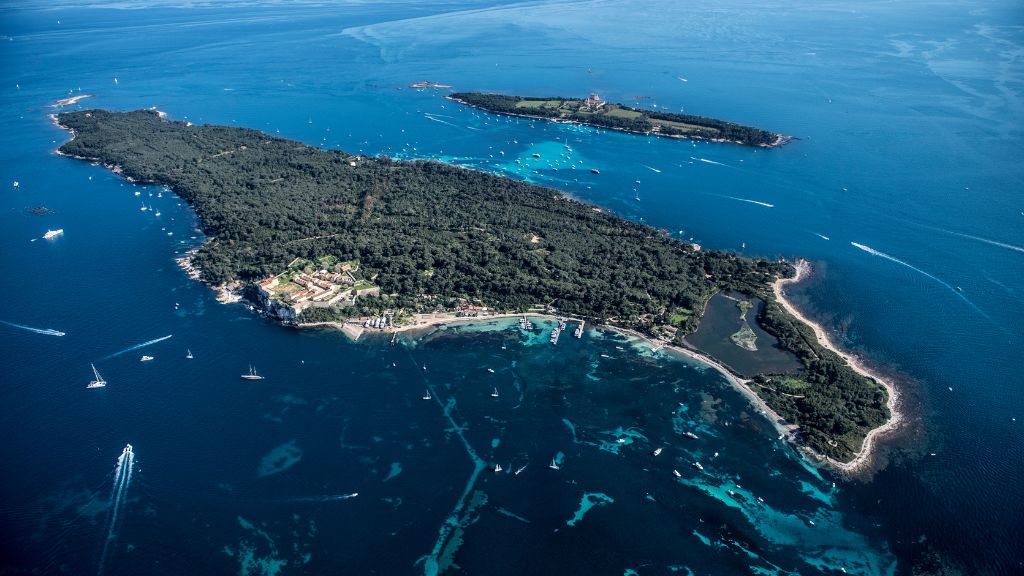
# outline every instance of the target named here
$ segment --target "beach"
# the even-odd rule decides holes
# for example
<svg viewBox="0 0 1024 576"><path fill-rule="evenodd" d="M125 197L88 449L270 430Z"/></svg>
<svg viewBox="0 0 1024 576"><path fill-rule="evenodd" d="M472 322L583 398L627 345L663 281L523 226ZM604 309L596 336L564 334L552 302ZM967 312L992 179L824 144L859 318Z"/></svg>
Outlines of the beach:
<svg viewBox="0 0 1024 576"><path fill-rule="evenodd" d="M854 371L877 382L886 389L888 396L887 405L890 411L890 419L883 425L870 431L866 436L860 449L852 460L844 463L825 457L826 462L844 473L854 473L862 471L869 467L873 460L875 444L880 437L898 428L902 421L899 392L893 384L867 368L860 360L850 353L842 351L833 342L823 327L807 318L785 296L784 287L805 280L812 272L810 263L805 260L799 260L795 263L796 275L791 278L780 278L773 283L773 289L776 300L791 315L812 328L819 344L843 358Z"/></svg>

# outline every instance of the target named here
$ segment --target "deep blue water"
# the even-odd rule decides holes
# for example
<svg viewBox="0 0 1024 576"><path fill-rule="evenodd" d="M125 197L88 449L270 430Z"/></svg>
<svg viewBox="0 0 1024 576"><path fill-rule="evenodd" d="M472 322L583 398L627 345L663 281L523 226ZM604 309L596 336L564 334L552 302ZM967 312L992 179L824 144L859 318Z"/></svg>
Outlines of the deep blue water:
<svg viewBox="0 0 1024 576"><path fill-rule="evenodd" d="M1024 571L1024 500L1020 355L1024 316L1024 184L1021 170L1024 15L1016 2L790 3L595 2L478 3L299 6L137 4L0 4L0 242L0 321L67 332L56 338L0 323L0 548L5 573L95 573L116 574L422 573L451 560L450 573L837 573L883 574L936 565L982 575ZM326 147L406 157L433 157L542 183L711 247L760 256L803 256L815 262L817 276L794 292L802 307L873 364L903 383L911 423L884 453L884 468L867 481L843 482L808 468L776 440L769 424L716 374L597 331L550 346L544 334L522 335L515 326L463 329L351 345L334 332L285 330L236 305L223 306L176 267L172 258L199 241L193 214L171 194L128 184L103 169L52 154L66 135L48 122L49 104L70 91L96 95L79 106L129 109L156 106L174 118L252 127ZM467 89L571 96L596 91L608 99L725 118L799 136L779 151L661 140L486 116L406 86L424 78ZM126 442L134 446L133 480L115 492L115 464ZM568 142L577 166L546 165ZM268 379L254 385L237 378L252 362ZM110 385L85 391L93 361ZM118 351L168 334L173 338L111 358ZM518 172L515 157L529 164L535 150L546 159ZM51 227L66 231L52 242L39 239ZM55 212L38 217L27 210L41 204ZM560 452L561 471L545 467ZM111 493L124 494L114 515Z"/></svg>

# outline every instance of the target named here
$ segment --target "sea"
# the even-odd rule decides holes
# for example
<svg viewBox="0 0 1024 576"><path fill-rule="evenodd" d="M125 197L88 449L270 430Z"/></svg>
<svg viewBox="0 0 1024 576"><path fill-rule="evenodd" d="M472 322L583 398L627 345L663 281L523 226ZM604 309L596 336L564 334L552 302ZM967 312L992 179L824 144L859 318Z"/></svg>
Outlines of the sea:
<svg viewBox="0 0 1024 576"><path fill-rule="evenodd" d="M1014 0L752 2L747 0L334 2L92 0L2 1L0 14L0 574L231 574L273 576L297 574L1024 574L1024 381L1020 370L1024 318L1024 10ZM429 158L542 184L701 246L755 257L808 259L815 275L787 292L834 340L899 385L905 424L882 442L871 470L850 480L809 464L778 437L770 421L711 368L598 327L550 345L551 322L494 321L350 341L332 329L287 329L239 304L224 304L175 265L175 258L204 241L195 214L171 190L135 185L102 168L54 154L69 135L50 123L54 100L93 95L63 109L159 109L175 120L249 127L323 148L408 159ZM779 150L673 140L488 115L443 99L448 89L412 89L417 80L441 83L458 90L602 98L639 107L722 118L798 137ZM89 390L94 365L108 385ZM251 365L265 380L242 381Z"/></svg>

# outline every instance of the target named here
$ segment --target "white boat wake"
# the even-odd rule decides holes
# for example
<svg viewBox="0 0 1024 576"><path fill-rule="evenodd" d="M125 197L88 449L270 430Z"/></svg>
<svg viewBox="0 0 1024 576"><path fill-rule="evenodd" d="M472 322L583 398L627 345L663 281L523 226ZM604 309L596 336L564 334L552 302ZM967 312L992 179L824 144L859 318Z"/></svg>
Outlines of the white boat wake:
<svg viewBox="0 0 1024 576"><path fill-rule="evenodd" d="M698 161L710 164L728 167L732 167L728 165L717 161L704 158L695 158L697 157L689 157L693 160L698 160Z"/></svg>
<svg viewBox="0 0 1024 576"><path fill-rule="evenodd" d="M317 503L321 503L335 501L345 500L357 497L359 493L348 493L350 494L330 495L292 498L287 500L287 502L306 503L304 502Z"/></svg>
<svg viewBox="0 0 1024 576"><path fill-rule="evenodd" d="M995 246L1004 248L1015 251L1024 253L1024 247L973 235L922 224L916 224L919 226L928 229L980 242Z"/></svg>
<svg viewBox="0 0 1024 576"><path fill-rule="evenodd" d="M660 173L663 171L662 170L646 165L642 164L640 165L656 173Z"/></svg>
<svg viewBox="0 0 1024 576"><path fill-rule="evenodd" d="M166 336L162 337L138 344L120 351L114 353L103 358L102 360L108 360L123 354L160 342L172 338L171 334Z"/></svg>
<svg viewBox="0 0 1024 576"><path fill-rule="evenodd" d="M35 328L10 322L1 320L0 322L9 326L21 329L40 334L54 336L65 336L64 332L52 329L45 329Z"/></svg>
<svg viewBox="0 0 1024 576"><path fill-rule="evenodd" d="M830 240L830 237L824 235L819 233L813 233L817 236L824 240Z"/></svg>
<svg viewBox="0 0 1024 576"><path fill-rule="evenodd" d="M738 201L750 203L770 208L776 207L772 204L760 201L729 196L722 195L721 197Z"/></svg>
<svg viewBox="0 0 1024 576"><path fill-rule="evenodd" d="M444 124L454 127L458 128L461 127L455 124L435 117L428 113L424 113L424 117L430 120Z"/></svg>
<svg viewBox="0 0 1024 576"><path fill-rule="evenodd" d="M99 563L98 574L102 575L111 543L117 538L117 526L121 510L121 505L126 496L131 480L134 462L134 454L132 446L128 444L124 449L118 459L114 475L113 485L110 502L111 508L108 532L104 544Z"/></svg>
<svg viewBox="0 0 1024 576"><path fill-rule="evenodd" d="M851 245L872 255L880 257L908 268L938 283L943 286L965 302L978 313L1002 329L994 320L994 319L976 305L959 291L951 285L937 277L927 272L893 256L865 245L855 242L851 242Z"/></svg>

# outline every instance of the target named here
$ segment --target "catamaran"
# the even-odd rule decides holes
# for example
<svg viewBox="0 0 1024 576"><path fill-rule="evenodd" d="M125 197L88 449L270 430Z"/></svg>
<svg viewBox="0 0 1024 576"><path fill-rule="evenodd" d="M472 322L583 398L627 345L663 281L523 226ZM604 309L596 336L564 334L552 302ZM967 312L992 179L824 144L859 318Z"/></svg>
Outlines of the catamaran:
<svg viewBox="0 0 1024 576"><path fill-rule="evenodd" d="M101 376L93 364L91 364L95 379L87 385L87 389L98 388L104 387L107 383Z"/></svg>
<svg viewBox="0 0 1024 576"><path fill-rule="evenodd" d="M187 359L193 359L193 355L190 350L191 349L187 349L187 353L185 357Z"/></svg>
<svg viewBox="0 0 1024 576"><path fill-rule="evenodd" d="M249 365L249 374L243 374L239 377L246 380L260 380L264 379L264 376L258 375L253 365Z"/></svg>

